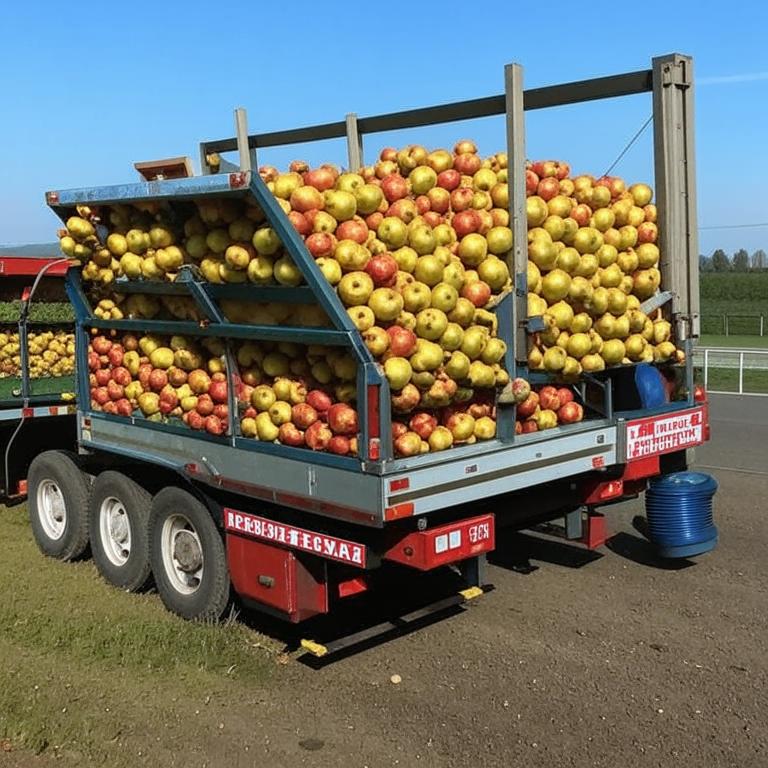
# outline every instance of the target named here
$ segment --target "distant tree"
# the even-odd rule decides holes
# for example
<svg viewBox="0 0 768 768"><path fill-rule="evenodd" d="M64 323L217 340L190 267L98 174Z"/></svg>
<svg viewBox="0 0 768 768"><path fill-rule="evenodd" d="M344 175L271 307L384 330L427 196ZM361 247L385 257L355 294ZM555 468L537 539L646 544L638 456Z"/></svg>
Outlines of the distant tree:
<svg viewBox="0 0 768 768"><path fill-rule="evenodd" d="M736 272L746 272L749 270L750 262L748 252L744 249L739 249L734 255L732 260L733 270Z"/></svg>
<svg viewBox="0 0 768 768"><path fill-rule="evenodd" d="M763 270L768 269L768 256L763 249L758 249L751 255L751 265L753 270Z"/></svg>
<svg viewBox="0 0 768 768"><path fill-rule="evenodd" d="M722 249L717 249L712 256L712 260L713 270L716 272L725 272L729 271L731 266L729 258Z"/></svg>
<svg viewBox="0 0 768 768"><path fill-rule="evenodd" d="M713 272L714 270L712 262L712 258L705 255L700 255L699 266L700 272L707 273Z"/></svg>

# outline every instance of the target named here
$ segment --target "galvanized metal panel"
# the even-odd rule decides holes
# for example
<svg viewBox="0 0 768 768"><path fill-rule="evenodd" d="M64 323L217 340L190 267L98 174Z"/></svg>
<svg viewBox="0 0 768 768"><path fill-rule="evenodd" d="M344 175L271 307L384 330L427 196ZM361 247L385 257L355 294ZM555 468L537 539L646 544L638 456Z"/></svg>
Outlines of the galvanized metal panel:
<svg viewBox="0 0 768 768"><path fill-rule="evenodd" d="M653 59L653 99L656 199L657 199L662 282L673 294L670 310L678 341L699 335L699 258L696 208L695 159L693 132L693 81L692 58L678 54Z"/></svg>

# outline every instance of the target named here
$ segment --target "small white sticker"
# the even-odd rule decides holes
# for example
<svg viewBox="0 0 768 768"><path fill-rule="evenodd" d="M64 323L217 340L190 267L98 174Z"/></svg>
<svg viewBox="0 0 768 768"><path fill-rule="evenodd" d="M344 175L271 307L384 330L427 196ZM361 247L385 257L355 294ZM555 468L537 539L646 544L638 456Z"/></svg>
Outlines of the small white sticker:
<svg viewBox="0 0 768 768"><path fill-rule="evenodd" d="M435 552L438 554L445 552L448 548L448 535L443 534L436 537L435 542Z"/></svg>
<svg viewBox="0 0 768 768"><path fill-rule="evenodd" d="M459 530L449 532L449 549L455 549L461 547L461 531Z"/></svg>

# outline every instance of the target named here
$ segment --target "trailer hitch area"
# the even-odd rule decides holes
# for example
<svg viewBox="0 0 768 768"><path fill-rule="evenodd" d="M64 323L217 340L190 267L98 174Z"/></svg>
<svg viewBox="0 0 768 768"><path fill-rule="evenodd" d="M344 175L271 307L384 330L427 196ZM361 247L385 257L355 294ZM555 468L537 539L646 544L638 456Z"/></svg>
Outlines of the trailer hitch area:
<svg viewBox="0 0 768 768"><path fill-rule="evenodd" d="M412 631L430 621L438 619L440 615L456 609L492 590L493 586L483 587L473 586L399 617L384 622L326 643L321 643L311 639L301 639L300 648L317 660L326 660L341 652L352 652L363 649L373 642Z"/></svg>

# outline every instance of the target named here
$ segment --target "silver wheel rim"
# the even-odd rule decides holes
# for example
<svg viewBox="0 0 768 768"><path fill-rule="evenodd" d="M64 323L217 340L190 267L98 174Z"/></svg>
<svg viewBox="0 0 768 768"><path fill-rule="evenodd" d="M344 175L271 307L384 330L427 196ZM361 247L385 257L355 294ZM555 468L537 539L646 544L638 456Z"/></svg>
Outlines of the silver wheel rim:
<svg viewBox="0 0 768 768"><path fill-rule="evenodd" d="M46 479L39 484L36 496L38 515L41 525L47 537L52 540L59 540L63 535L66 528L67 520L66 506L64 497L57 483L52 480Z"/></svg>
<svg viewBox="0 0 768 768"><path fill-rule="evenodd" d="M130 521L124 506L120 500L115 497L108 497L102 501L99 511L99 526L100 536L104 551L109 561L114 565L120 567L124 565L130 557L132 540Z"/></svg>
<svg viewBox="0 0 768 768"><path fill-rule="evenodd" d="M168 517L163 524L161 535L161 549L164 568L174 589L181 594L190 595L197 591L202 581L204 570L204 561L202 543L194 526L184 514L175 514Z"/></svg>

